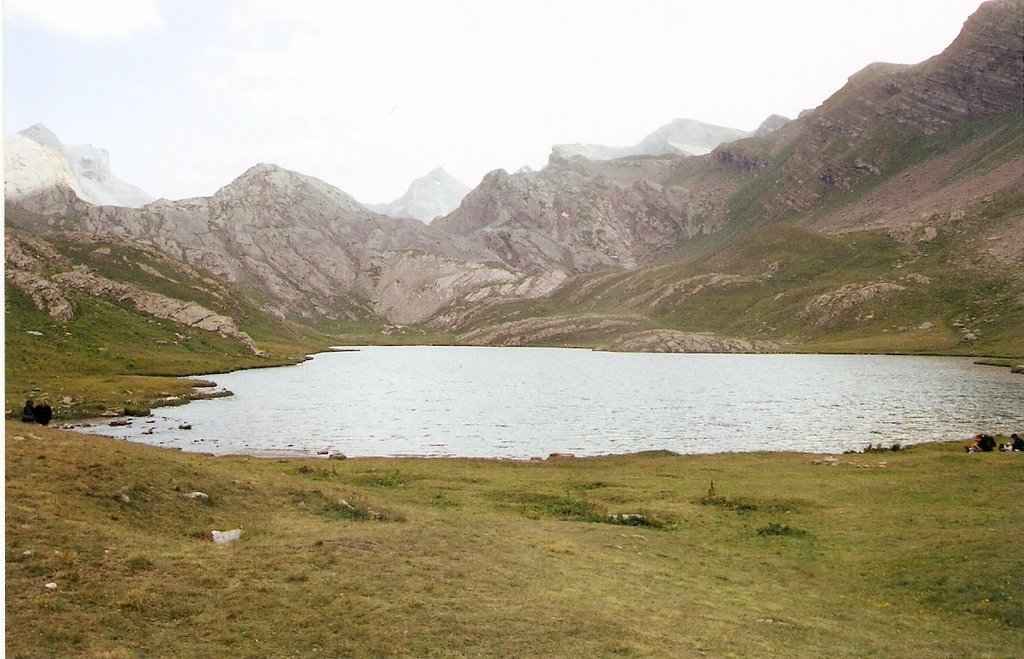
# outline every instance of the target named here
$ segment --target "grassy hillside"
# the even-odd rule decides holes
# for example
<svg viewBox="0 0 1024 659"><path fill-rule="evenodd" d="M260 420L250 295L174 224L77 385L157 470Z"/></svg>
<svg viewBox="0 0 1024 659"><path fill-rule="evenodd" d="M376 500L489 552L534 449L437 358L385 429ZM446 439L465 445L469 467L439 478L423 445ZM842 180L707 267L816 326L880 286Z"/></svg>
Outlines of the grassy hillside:
<svg viewBox="0 0 1024 659"><path fill-rule="evenodd" d="M9 422L6 428L6 650L10 657L95 656L637 656L888 657L1015 656L1024 645L1024 569L1017 557L1024 538L1024 509L1014 503L1019 495L1021 454L965 454L959 443L918 446L897 452L842 455L754 454L681 457L662 453L536 462L406 459L292 461L205 457ZM211 544L210 530L244 529L241 540L226 547ZM209 494L209 501L187 499L192 490ZM609 523L623 514L632 525Z"/></svg>
<svg viewBox="0 0 1024 659"><path fill-rule="evenodd" d="M332 341L329 334L268 315L221 281L150 248L121 241L102 241L51 237L44 243L56 252L58 262L48 262L49 273L66 271L77 266L91 267L102 276L175 299L196 302L216 312L234 318L241 329L250 334L268 355L255 357L243 344L216 333L189 327L141 313L131 304L117 299L72 291L67 294L75 309L74 318L61 323L37 307L27 295L7 282L5 288L6 410L18 411L26 398L49 398L59 418L82 417L115 407L142 411L161 398L190 395L195 382L180 380L176 376L295 362L308 352L325 349Z"/></svg>
<svg viewBox="0 0 1024 659"><path fill-rule="evenodd" d="M790 351L847 351L929 353L1024 357L1024 307L1019 303L1024 290L1015 271L961 258L960 237L954 232L942 232L928 244L906 245L875 231L831 236L789 225L776 224L754 231L696 259L632 271L611 271L576 277L547 299L493 307L477 315L466 328L471 330L512 320L585 315L634 318L633 329L660 328L774 340ZM901 288L873 299L843 301L842 292L881 283ZM603 339L595 336L587 328L561 335L560 340L581 345L600 345ZM831 302L812 304L818 296L832 296Z"/></svg>

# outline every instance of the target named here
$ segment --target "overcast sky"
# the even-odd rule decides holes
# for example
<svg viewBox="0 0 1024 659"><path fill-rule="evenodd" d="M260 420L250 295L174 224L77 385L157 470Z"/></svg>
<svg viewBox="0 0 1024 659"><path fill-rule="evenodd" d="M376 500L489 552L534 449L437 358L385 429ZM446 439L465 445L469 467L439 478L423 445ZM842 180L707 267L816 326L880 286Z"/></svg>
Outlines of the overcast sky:
<svg viewBox="0 0 1024 659"><path fill-rule="evenodd" d="M4 129L7 134L42 121L66 143L90 143L110 150L114 173L159 198L209 195L257 162L271 162L323 179L365 202L387 202L401 195L411 181L440 165L471 187L489 170L543 166L554 143L581 142L628 146L678 116L750 131L773 112L794 118L802 109L816 107L857 71L873 61L916 63L941 52L955 37L980 0L421 0L417 1L279 0L4 0Z"/></svg>

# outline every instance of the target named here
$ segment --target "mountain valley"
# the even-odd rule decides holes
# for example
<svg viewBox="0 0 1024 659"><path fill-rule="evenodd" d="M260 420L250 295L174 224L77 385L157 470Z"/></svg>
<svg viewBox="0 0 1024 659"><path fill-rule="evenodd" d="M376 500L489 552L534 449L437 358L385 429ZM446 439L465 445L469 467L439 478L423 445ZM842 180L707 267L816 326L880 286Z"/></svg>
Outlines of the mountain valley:
<svg viewBox="0 0 1024 659"><path fill-rule="evenodd" d="M44 331L48 343L96 319L136 329L122 340L144 352L178 344L208 345L201 360L170 349L165 359L114 363L96 351L114 342L93 333L67 349L109 362L110 371L199 372L223 356L232 365L278 362L296 357L285 345L404 341L500 345L564 345L641 351L868 351L1024 357L1024 118L1020 91L1024 82L1024 1L996 0L983 4L946 51L918 65L871 64L818 107L791 121L776 116L754 134L717 134L704 156L682 146L694 140L657 132L672 149L556 145L542 171L489 172L475 189L449 196L448 208L415 205L415 184L403 200L369 208L324 181L270 164L257 164L209 197L156 201L109 173L109 157L89 171L41 125L7 139L6 212L8 407L29 391L20 361ZM448 189L448 173L435 169L423 184Z"/></svg>

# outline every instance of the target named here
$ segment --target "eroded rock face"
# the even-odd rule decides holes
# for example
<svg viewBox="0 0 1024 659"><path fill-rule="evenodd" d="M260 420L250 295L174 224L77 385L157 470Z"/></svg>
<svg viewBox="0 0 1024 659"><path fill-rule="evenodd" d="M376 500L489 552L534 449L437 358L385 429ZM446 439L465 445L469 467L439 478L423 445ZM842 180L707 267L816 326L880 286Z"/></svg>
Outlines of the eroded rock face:
<svg viewBox="0 0 1024 659"><path fill-rule="evenodd" d="M5 280L31 299L36 308L47 313L60 323L68 322L74 316L74 306L59 287L45 276L46 263L66 265L66 261L44 241L30 236L19 238L8 232L5 238Z"/></svg>
<svg viewBox="0 0 1024 659"><path fill-rule="evenodd" d="M636 269L689 256L690 239L730 227L741 233L780 219L826 230L884 230L910 245L927 245L943 233L938 216L959 232L965 210L990 198L1011 198L1001 218L989 228L982 250L1008 264L1020 263L1022 220L1013 206L1023 180L1020 155L1008 154L1019 131L1024 44L1022 0L997 0L983 4L947 51L917 66L878 64L865 68L819 107L790 122L774 117L753 137L730 142L706 156L647 156L598 161L555 152L544 171L489 174L455 211L431 224L376 215L325 182L271 165L257 165L209 198L155 202L137 210L79 203L62 174L46 192L17 203L44 215L22 223L36 231L67 230L139 240L258 294L266 309L282 315L411 323L425 321L454 332L478 322L504 298L544 296L573 275ZM639 310L658 311L701 291L760 285L763 278L710 273L681 282L636 282ZM828 325L870 296L896 294L895 288L856 284L809 302L804 317ZM950 149L947 129L962 125L979 132L974 144ZM553 327L528 329L527 342ZM980 211L971 211L977 223L991 218Z"/></svg>
<svg viewBox="0 0 1024 659"><path fill-rule="evenodd" d="M414 252L400 252L386 257L373 295L374 310L381 316L399 323L413 323L425 319L460 296L498 284L507 284L518 280L517 275L506 268L463 262L439 255Z"/></svg>
<svg viewBox="0 0 1024 659"><path fill-rule="evenodd" d="M759 172L774 160L770 191L758 200L755 214L775 219L810 212L827 197L834 198L863 185L871 186L909 164L899 156L901 145L913 141L921 144L919 158L926 158L926 137L966 121L971 121L1021 111L1024 77L1024 4L1019 0L998 0L983 3L965 24L957 39L942 53L918 65L874 63L851 76L846 85L809 114L783 126L765 140L742 140L719 147L714 154L717 162L744 172ZM981 196L992 190L974 192Z"/></svg>
<svg viewBox="0 0 1024 659"><path fill-rule="evenodd" d="M780 353L780 346L772 341L753 340L731 337L722 337L707 333L695 333L670 330L650 330L626 334L601 349L619 352L691 353L734 353L738 354L759 353Z"/></svg>

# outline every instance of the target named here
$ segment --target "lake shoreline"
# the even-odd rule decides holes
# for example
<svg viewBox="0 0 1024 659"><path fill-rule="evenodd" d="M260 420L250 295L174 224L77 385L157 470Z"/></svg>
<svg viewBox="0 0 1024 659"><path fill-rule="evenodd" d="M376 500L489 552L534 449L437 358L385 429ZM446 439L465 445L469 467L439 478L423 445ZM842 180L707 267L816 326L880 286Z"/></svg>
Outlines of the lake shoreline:
<svg viewBox="0 0 1024 659"><path fill-rule="evenodd" d="M1019 378L974 364L969 358L920 356L774 354L770 355L728 355L600 352L553 348L521 349L435 346L369 346L315 354L295 370L248 369L215 376L216 386L242 395L190 405L154 408L149 417L87 419L73 426L87 434L100 433L192 452L305 457L335 453L356 456L455 457L530 460L555 454L615 455L662 449L681 454L772 452L838 453L880 443L907 445L1004 430L1024 423L1018 409L1024 405Z"/></svg>

